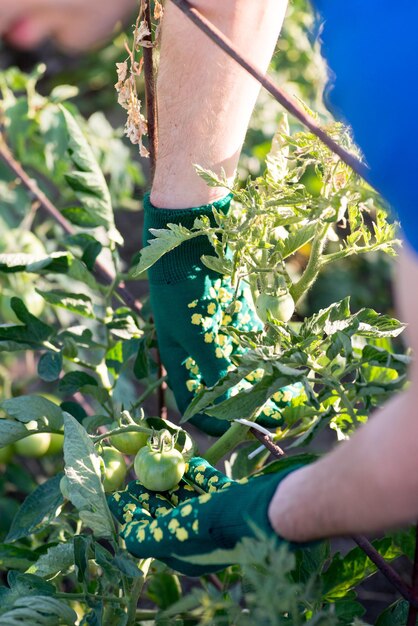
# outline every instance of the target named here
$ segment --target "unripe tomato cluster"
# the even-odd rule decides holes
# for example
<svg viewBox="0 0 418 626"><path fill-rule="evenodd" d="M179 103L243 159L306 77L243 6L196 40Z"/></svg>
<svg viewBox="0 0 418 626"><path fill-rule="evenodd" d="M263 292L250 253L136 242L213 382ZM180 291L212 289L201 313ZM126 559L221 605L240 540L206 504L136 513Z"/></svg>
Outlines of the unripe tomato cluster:
<svg viewBox="0 0 418 626"><path fill-rule="evenodd" d="M110 492L119 489L126 478L127 468L123 454L135 455L134 464L134 469L139 481L148 489L152 491L165 491L173 488L180 482L185 470L185 463L182 453L175 448L175 439L168 430L163 430L150 437L145 433L135 432L127 432L109 437L112 446L104 446L101 451L103 484L105 491ZM112 429L118 426L113 424Z"/></svg>

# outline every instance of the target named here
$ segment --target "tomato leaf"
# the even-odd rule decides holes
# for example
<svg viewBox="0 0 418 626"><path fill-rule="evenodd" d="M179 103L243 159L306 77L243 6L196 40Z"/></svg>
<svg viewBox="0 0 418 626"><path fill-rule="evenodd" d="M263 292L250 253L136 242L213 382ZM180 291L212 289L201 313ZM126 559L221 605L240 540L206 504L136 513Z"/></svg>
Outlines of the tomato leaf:
<svg viewBox="0 0 418 626"><path fill-rule="evenodd" d="M82 293L71 293L59 290L44 291L37 289L36 291L51 305L63 308L82 316L93 319L94 315L92 300L89 296Z"/></svg>
<svg viewBox="0 0 418 626"><path fill-rule="evenodd" d="M52 382L58 379L62 368L63 363L63 359L62 352L55 352L49 351L40 356L38 364L38 374L41 379L47 382Z"/></svg>
<svg viewBox="0 0 418 626"><path fill-rule="evenodd" d="M55 598L47 596L29 596L16 599L12 607L0 617L0 624L10 626L21 624L30 624L34 626L57 626L57 624L65 624L69 626L73 626L77 618L76 612L67 604Z"/></svg>
<svg viewBox="0 0 418 626"><path fill-rule="evenodd" d="M72 540L67 542L59 544L49 547L46 553L41 555L36 562L28 568L27 573L36 575L42 578L49 578L61 572L69 569L74 566L74 548Z"/></svg>
<svg viewBox="0 0 418 626"><path fill-rule="evenodd" d="M23 395L17 397L8 399L0 402L0 409L4 410L8 415L22 422L26 423L33 420L44 422L52 428L58 430L62 427L63 421L63 414L62 410L58 405L44 397L36 395Z"/></svg>
<svg viewBox="0 0 418 626"><path fill-rule="evenodd" d="M58 514L64 500L60 490L59 484L63 474L62 472L39 485L32 493L30 493L26 498L15 515L12 524L4 542L12 542L27 536L42 531Z"/></svg>
<svg viewBox="0 0 418 626"><path fill-rule="evenodd" d="M64 445L65 472L68 482L69 499L79 511L81 519L85 525L91 528L96 536L103 537L110 537L114 535L114 526L110 512L108 508L101 480L100 460L86 431L70 414L64 412L64 430L65 434Z"/></svg>
<svg viewBox="0 0 418 626"><path fill-rule="evenodd" d="M60 106L67 132L68 153L75 170L65 176L69 185L74 191L83 208L91 219L98 226L104 226L110 240L123 245L123 240L119 232L115 227L113 211L110 193L106 181L89 144L81 130L74 116L64 107Z"/></svg>

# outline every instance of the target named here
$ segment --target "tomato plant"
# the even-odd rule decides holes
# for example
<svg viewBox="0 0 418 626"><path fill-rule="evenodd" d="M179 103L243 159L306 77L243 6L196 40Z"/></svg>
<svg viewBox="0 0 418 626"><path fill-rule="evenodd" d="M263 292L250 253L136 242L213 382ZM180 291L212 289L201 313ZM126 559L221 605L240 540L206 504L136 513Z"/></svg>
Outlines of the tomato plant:
<svg viewBox="0 0 418 626"><path fill-rule="evenodd" d="M0 162L1 229L0 256L0 569L2 573L0 623L14 623L23 607L29 623L128 626L136 624L241 624L360 626L363 619L381 626L406 624L407 604L399 599L379 616L356 590L377 569L361 550L344 538L342 555L324 541L308 551L279 549L259 538L237 548L240 564L217 574L219 579L186 580L159 560L138 561L127 552L108 508L106 494L137 478L151 491L174 488L183 476L185 461L197 451L215 463L225 459L230 478L242 479L263 468L270 457L243 425L235 422L233 433L210 442L200 434L195 441L186 419L202 412L233 422L237 417L252 420L272 398L280 409L280 425L270 433L274 441L296 460L312 444L322 450L328 440L346 440L388 396L404 387L409 356L397 340L404 326L387 312L377 313L356 293L355 307L335 277L326 287L329 303L311 308L317 283L326 272L349 275L355 259L363 258L360 274L369 266L373 282L384 283L381 259L394 256L398 237L379 197L311 134L282 118L270 151L270 129L278 114L274 103L260 100L241 165L242 180L233 187L234 201L231 213L215 215L215 226L197 221L191 230L166 228L159 241L159 250L147 246L138 260L138 238L131 236L143 177L132 153L100 111L84 120L75 103L91 112L102 76L97 75L98 62L110 84L109 60L119 60L121 50L111 45L103 53L97 52L86 84L79 74L72 79L90 99L76 95L74 87L57 83L47 96L48 76L37 90L42 66L27 75L13 67L1 73L1 139L29 177L55 203L60 222L38 206L23 179ZM143 281L146 269L167 251L196 235L210 237L215 252L202 260L214 271L225 276L233 288L243 283L264 325L237 331L230 324L235 301L222 302L226 313L219 322L221 332L233 337L237 349L226 378L206 389L202 381L180 427L170 395L167 400L168 420L154 415L166 381L155 353L156 338ZM312 19L302 0L294 0L274 71L313 104L319 75L316 52L310 49L306 29ZM401 555L414 558L413 529L404 529L372 541L376 552L390 561ZM327 131L342 145L355 151L349 132L326 117ZM231 182L199 169L207 184L229 188ZM305 393L293 401L285 397L284 385L301 384ZM131 290L134 273L141 276L134 298L119 288L121 282ZM97 263L115 278L104 284ZM133 466L127 465L123 454L136 455Z"/></svg>

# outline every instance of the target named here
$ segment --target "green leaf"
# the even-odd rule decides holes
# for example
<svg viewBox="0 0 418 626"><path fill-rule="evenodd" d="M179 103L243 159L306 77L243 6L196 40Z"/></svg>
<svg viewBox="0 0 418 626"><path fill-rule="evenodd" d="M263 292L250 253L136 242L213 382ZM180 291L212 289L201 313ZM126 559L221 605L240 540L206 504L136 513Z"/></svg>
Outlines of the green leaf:
<svg viewBox="0 0 418 626"><path fill-rule="evenodd" d="M407 622L408 615L409 611L409 603L404 600L399 600L393 604L383 611L383 612L378 618L375 626L404 626Z"/></svg>
<svg viewBox="0 0 418 626"><path fill-rule="evenodd" d="M291 233L284 239L280 243L280 250L282 258L285 259L293 254L302 247L312 240L316 233L317 228L317 224L309 224L299 228Z"/></svg>
<svg viewBox="0 0 418 626"><path fill-rule="evenodd" d="M0 570L7 570L12 569L21 570L25 570L36 560L37 556L31 549L13 546L9 544L0 544Z"/></svg>
<svg viewBox="0 0 418 626"><path fill-rule="evenodd" d="M74 549L72 541L65 543L61 543L48 548L47 552L39 557L37 561L28 568L27 573L36 575L42 578L50 578L61 572L64 572L74 566Z"/></svg>
<svg viewBox="0 0 418 626"><path fill-rule="evenodd" d="M360 547L356 547L343 557L339 553L335 554L329 567L322 576L323 588L323 592L327 599L333 599L345 596L347 592L363 580L375 572L377 568ZM402 552L398 547L394 545L389 537L374 541L373 545L380 555L388 561L401 556Z"/></svg>
<svg viewBox="0 0 418 626"><path fill-rule="evenodd" d="M209 406L213 405L216 400L220 398L237 385L249 374L261 366L259 355L247 353L246 358L248 362L227 373L224 377L213 386L197 394L187 408L183 416L183 422L189 419L194 415L201 412Z"/></svg>
<svg viewBox="0 0 418 626"><path fill-rule="evenodd" d="M119 341L110 348L106 354L106 365L109 371L113 376L117 376L125 365L127 364L129 359L138 353L139 341L141 340L135 339L124 341Z"/></svg>
<svg viewBox="0 0 418 626"><path fill-rule="evenodd" d="M12 443L27 436L28 432L26 428L22 423L7 419L0 419L0 447L3 447Z"/></svg>
<svg viewBox="0 0 418 626"><path fill-rule="evenodd" d="M68 152L75 169L72 173L66 176L68 182L91 219L96 221L96 225L105 227L110 240L123 245L123 240L115 225L110 193L104 176L89 145L73 115L65 107L61 108L68 135Z"/></svg>
<svg viewBox="0 0 418 626"><path fill-rule="evenodd" d="M141 338L138 343L138 349L136 358L134 363L133 370L135 377L140 380L149 376L150 372L150 358L146 338Z"/></svg>
<svg viewBox="0 0 418 626"><path fill-rule="evenodd" d="M15 599L23 596L36 595L53 596L56 590L54 586L50 583L37 576L12 570L7 573L7 581L10 587L7 594L7 606L2 602L0 611L7 608L12 605Z"/></svg>
<svg viewBox="0 0 418 626"><path fill-rule="evenodd" d="M352 626L353 624L353 618L360 617L365 614L365 608L357 601L355 592L349 592L343 598L339 598L333 601L332 604L334 610L339 620L339 624L346 624Z"/></svg>
<svg viewBox="0 0 418 626"><path fill-rule="evenodd" d="M12 542L22 538L39 532L45 528L59 513L60 508L64 501L59 486L63 473L61 473L46 481L39 486L31 493L26 498L20 507L15 516L5 541Z"/></svg>
<svg viewBox="0 0 418 626"><path fill-rule="evenodd" d="M239 418L243 418L248 419L253 417L257 410L261 408L275 393L287 385L301 379L304 374L296 370L289 368L287 373L285 366L279 366L282 371L271 375L265 375L260 382L254 384L251 388L242 390L236 395L232 396L221 402L205 409L205 413L212 416L230 421ZM289 375L282 375L284 373Z"/></svg>
<svg viewBox="0 0 418 626"><path fill-rule="evenodd" d="M5 341L10 341L23 344L28 344L31 346L41 346L43 342L47 340L54 332L50 326L42 322L30 313L22 300L16 297L12 297L10 303L13 310L22 325L4 326L0 326L0 342Z"/></svg>
<svg viewBox="0 0 418 626"><path fill-rule="evenodd" d="M74 417L65 412L64 417L65 433L64 446L65 471L68 482L69 499L79 511L80 517L84 524L92 529L95 535L101 537L110 537L114 535L114 526L110 512L108 508L106 498L101 481L100 459L97 455L93 445L87 433Z"/></svg>
<svg viewBox="0 0 418 626"><path fill-rule="evenodd" d="M85 228L95 228L99 225L96 217L92 217L88 211L82 207L68 207L63 209L62 209L61 213L65 218L73 224L80 227ZM68 182L68 176L67 179Z"/></svg>
<svg viewBox="0 0 418 626"><path fill-rule="evenodd" d="M41 356L38 363L38 374L41 379L47 382L51 382L55 381L59 378L61 371L63 363L63 357L62 352L56 352L48 351Z"/></svg>
<svg viewBox="0 0 418 626"><path fill-rule="evenodd" d="M13 254L0 254L0 271L7 273L13 273L25 271L35 273L46 273L45 270L55 273L65 273L69 266L70 255L66 252L56 252L48 255L37 256L23 253Z"/></svg>
<svg viewBox="0 0 418 626"><path fill-rule="evenodd" d="M147 589L147 596L161 609L166 609L181 599L181 588L179 580L176 575L165 572L159 572L150 578Z"/></svg>
<svg viewBox="0 0 418 626"><path fill-rule="evenodd" d="M36 290L50 305L61 307L79 315L90 318L94 318L93 305L90 297L84 294L70 293L58 290L52 290L47 292L36 289Z"/></svg>
<svg viewBox="0 0 418 626"><path fill-rule="evenodd" d="M77 613L65 603L55 598L47 596L28 596L19 598L15 601L12 608L0 616L0 626L22 626L22 624L27 624L31 626L58 626L62 625L73 626L77 619Z"/></svg>
<svg viewBox="0 0 418 626"><path fill-rule="evenodd" d="M73 395L87 386L98 386L97 380L92 376L84 372L80 371L73 371L75 372L70 372L64 375L59 384L59 391L65 395Z"/></svg>
<svg viewBox="0 0 418 626"><path fill-rule="evenodd" d="M289 146L287 138L289 134L289 125L287 115L283 113L277 129L272 141L270 152L266 155L267 180L276 184L284 179L288 170L289 154Z"/></svg>
<svg viewBox="0 0 418 626"><path fill-rule="evenodd" d="M130 270L130 275L133 279L148 269L158 261L163 255L177 247L184 242L199 236L203 236L201 232L193 232L180 225L172 224L167 224L167 229L150 229L150 233L155 237L149 241L149 245L141 250L140 260L137 266Z"/></svg>
<svg viewBox="0 0 418 626"><path fill-rule="evenodd" d="M82 260L90 271L92 271L97 257L100 253L103 247L101 243L91 235L84 233L77 233L77 234L66 237L64 241L64 244L69 247L76 247L81 249L82 253Z"/></svg>
<svg viewBox="0 0 418 626"><path fill-rule="evenodd" d="M231 275L233 269L233 265L231 261L224 258L222 259L214 256L202 255L201 260L205 266L214 271L224 276L227 275Z"/></svg>
<svg viewBox="0 0 418 626"><path fill-rule="evenodd" d="M121 552L116 555L112 561L112 564L119 569L122 573L130 578L142 578L143 574L139 567L138 561L133 559L131 555L127 552Z"/></svg>
<svg viewBox="0 0 418 626"><path fill-rule="evenodd" d="M14 418L19 421L26 423L33 420L49 425L53 430L59 430L63 424L63 414L62 410L58 405L44 397L35 395L23 395L0 402L0 409L4 410L9 416Z"/></svg>
<svg viewBox="0 0 418 626"><path fill-rule="evenodd" d="M77 575L77 579L79 582L83 582L88 565L88 555L91 548L92 540L90 536L80 535L75 535L73 539L73 556Z"/></svg>
<svg viewBox="0 0 418 626"><path fill-rule="evenodd" d="M382 315L371 309L362 309L354 316L359 322L359 327L357 334L364 336L376 338L383 337L396 337L405 329L406 325L395 319L387 315Z"/></svg>

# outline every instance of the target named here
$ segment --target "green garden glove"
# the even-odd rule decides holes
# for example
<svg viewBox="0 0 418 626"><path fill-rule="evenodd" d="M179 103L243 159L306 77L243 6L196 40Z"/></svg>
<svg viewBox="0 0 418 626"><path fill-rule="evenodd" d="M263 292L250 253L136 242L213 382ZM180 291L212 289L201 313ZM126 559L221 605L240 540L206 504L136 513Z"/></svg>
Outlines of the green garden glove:
<svg viewBox="0 0 418 626"><path fill-rule="evenodd" d="M110 509L122 526L120 534L125 541L127 550L138 558L157 558L176 570L189 576L198 576L222 569L234 562L233 550L242 537L255 537L255 527L267 537L275 536L281 542L270 524L267 513L270 502L280 481L299 465L280 472L257 476L237 482L229 479L200 457L194 457L189 462L183 479L176 489L163 493L150 492L138 481L132 481L124 491L114 493L109 499ZM216 550L222 550L221 558L218 563ZM193 557L193 563L187 562L187 557ZM206 562L211 554L211 563Z"/></svg>
<svg viewBox="0 0 418 626"><path fill-rule="evenodd" d="M214 255L214 250L207 237L201 236L185 242L165 255L148 270L151 303L162 362L167 370L169 384L173 391L179 410L183 413L203 384L210 387L226 374L231 364L231 356L237 353L238 347L224 328L229 325L241 330L261 330L262 324L255 313L249 288L243 284L239 291L234 305L234 291L229 279L207 268L200 260L203 255ZM231 195L211 205L181 210L162 209L152 206L148 194L144 200L144 244L154 237L149 229L163 229L171 222L191 229L196 218L206 216L215 224L212 209L225 212L229 210ZM292 398L301 394L300 384L286 386L272 397L274 401L265 406L256 421L267 428L276 428L282 424L280 408L288 405ZM189 421L208 434L218 437L229 428L229 422L198 413Z"/></svg>

